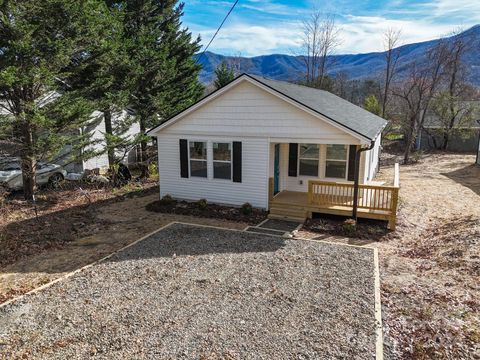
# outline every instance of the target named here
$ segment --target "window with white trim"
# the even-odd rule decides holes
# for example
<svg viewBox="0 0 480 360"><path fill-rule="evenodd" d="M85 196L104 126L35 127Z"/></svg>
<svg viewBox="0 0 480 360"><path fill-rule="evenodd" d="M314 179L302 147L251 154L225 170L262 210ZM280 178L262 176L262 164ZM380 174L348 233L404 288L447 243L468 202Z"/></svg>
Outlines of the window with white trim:
<svg viewBox="0 0 480 360"><path fill-rule="evenodd" d="M348 151L348 146L344 145L336 145L327 145L326 158L326 162L325 177L332 178L337 178L346 179L347 175Z"/></svg>
<svg viewBox="0 0 480 360"><path fill-rule="evenodd" d="M189 144L190 173L190 176L195 177L200 177L207 178L207 142L190 141Z"/></svg>
<svg viewBox="0 0 480 360"><path fill-rule="evenodd" d="M304 176L313 176L318 177L319 173L319 144L299 144L299 175Z"/></svg>
<svg viewBox="0 0 480 360"><path fill-rule="evenodd" d="M232 180L232 143L213 142L213 175L214 179L223 179Z"/></svg>

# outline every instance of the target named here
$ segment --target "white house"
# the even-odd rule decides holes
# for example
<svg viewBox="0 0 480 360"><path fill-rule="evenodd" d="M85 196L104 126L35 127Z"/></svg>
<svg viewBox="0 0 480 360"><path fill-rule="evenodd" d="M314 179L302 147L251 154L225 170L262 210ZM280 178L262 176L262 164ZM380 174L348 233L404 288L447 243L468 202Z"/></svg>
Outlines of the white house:
<svg viewBox="0 0 480 360"><path fill-rule="evenodd" d="M108 154L102 151L105 147L105 123L103 115L100 111L94 111L91 116L91 123L86 127L79 129L79 132L89 135L92 144L87 146L83 151L100 151L98 155L85 159L80 156L71 163L70 156L71 146L66 146L52 161L63 165L67 171L81 173L86 170L98 168L103 169L107 169L109 165L108 160ZM137 147L134 147L125 154L121 151L116 151L116 156L122 158L122 162L126 165L136 164L140 160L140 156L137 152ZM140 127L138 122L133 122L126 132L122 135L127 139L132 139L140 133ZM127 116L131 116L127 110L123 110L120 112L112 114L112 123L124 120Z"/></svg>
<svg viewBox="0 0 480 360"><path fill-rule="evenodd" d="M347 185L343 195L350 206L356 165L359 171L358 182L365 186L373 181L379 165L381 133L386 124L385 120L328 92L286 82L271 80L256 76L243 74L231 82L165 122L149 131L148 135L157 137L160 180L160 197L168 194L178 199L195 200L204 198L211 202L238 206L247 202L258 208L270 209L272 216L276 209L280 217L302 219L314 211L306 207L281 211L281 198L291 205L303 196L302 201L314 202L321 189L313 190L320 182ZM338 189L326 191L335 195ZM358 150L358 164L355 158Z"/></svg>
<svg viewBox="0 0 480 360"><path fill-rule="evenodd" d="M43 159L63 166L69 172L82 173L84 170L97 168L104 169L108 168L108 157L107 153L101 151L105 148L105 122L102 112L98 111L94 111L91 115L89 125L78 129L78 134L88 134L92 143L82 151L96 151L100 153L87 159L82 159L79 153L72 162L72 145L65 145L53 159ZM129 165L137 163L140 157L137 153L137 148L133 148L125 156L121 151L117 151L116 155L121 158L124 164ZM10 143L4 142L0 144L0 155L17 157L19 155L14 142ZM131 139L140 133L140 128L138 122L133 122L123 135L127 139ZM51 92L37 101L42 106L48 104L62 95L56 92ZM123 120L133 114L128 110L123 110L112 114L112 122L116 123ZM10 116L11 114L7 109L8 107L4 104L0 104L0 116Z"/></svg>

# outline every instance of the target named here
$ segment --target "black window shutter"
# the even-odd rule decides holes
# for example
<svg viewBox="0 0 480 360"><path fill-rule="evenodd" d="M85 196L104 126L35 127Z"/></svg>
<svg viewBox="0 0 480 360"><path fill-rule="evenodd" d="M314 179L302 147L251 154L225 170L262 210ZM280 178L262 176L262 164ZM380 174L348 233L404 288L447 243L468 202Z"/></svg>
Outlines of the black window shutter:
<svg viewBox="0 0 480 360"><path fill-rule="evenodd" d="M181 177L183 178L187 178L189 177L189 173L188 168L189 170L188 161L188 141L185 139L181 139L179 140L180 150L180 169Z"/></svg>
<svg viewBox="0 0 480 360"><path fill-rule="evenodd" d="M354 181L355 173L355 166L356 154L357 146L355 145L350 145L349 148L348 168L348 174L347 179L350 181Z"/></svg>
<svg viewBox="0 0 480 360"><path fill-rule="evenodd" d="M288 172L288 176L295 177L297 176L297 172L298 154L298 143L290 143L289 146L289 157Z"/></svg>
<svg viewBox="0 0 480 360"><path fill-rule="evenodd" d="M233 142L233 156L232 160L233 164L232 163L233 169L233 182L242 182L242 142Z"/></svg>

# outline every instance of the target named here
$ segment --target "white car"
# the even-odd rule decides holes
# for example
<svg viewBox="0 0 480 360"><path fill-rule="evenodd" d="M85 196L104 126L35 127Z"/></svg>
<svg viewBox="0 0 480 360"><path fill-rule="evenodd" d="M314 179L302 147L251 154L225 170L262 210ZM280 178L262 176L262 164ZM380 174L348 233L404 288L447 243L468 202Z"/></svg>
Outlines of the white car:
<svg viewBox="0 0 480 360"><path fill-rule="evenodd" d="M21 168L19 160L15 158L9 158L5 159L0 159L0 185L6 186L8 189L15 190L20 190L23 186L23 182ZM56 164L37 162L36 183L38 185L47 185L47 184L53 188L57 188L67 175L67 172L59 165Z"/></svg>

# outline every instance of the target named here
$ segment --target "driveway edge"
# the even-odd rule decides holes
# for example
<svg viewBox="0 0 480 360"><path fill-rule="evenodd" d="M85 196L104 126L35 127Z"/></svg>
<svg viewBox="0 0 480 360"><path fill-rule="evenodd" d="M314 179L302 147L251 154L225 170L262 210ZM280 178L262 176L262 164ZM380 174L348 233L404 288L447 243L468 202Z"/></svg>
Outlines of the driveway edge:
<svg viewBox="0 0 480 360"><path fill-rule="evenodd" d="M379 268L378 249L374 247L374 272L375 294L375 305L376 339L376 360L383 360L383 330L381 310L381 300L380 277Z"/></svg>
<svg viewBox="0 0 480 360"><path fill-rule="evenodd" d="M38 287L31 290L17 297L8 300L0 305L0 309L12 303L20 300L26 297L49 287L80 272L93 266L108 259L114 255L130 247L164 229L176 223L172 222L166 225L165 225L125 246L113 252L106 256L91 263L86 265L66 274L59 277L58 278Z"/></svg>

